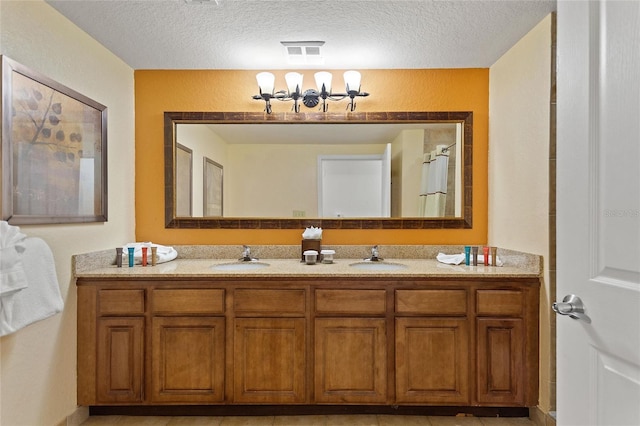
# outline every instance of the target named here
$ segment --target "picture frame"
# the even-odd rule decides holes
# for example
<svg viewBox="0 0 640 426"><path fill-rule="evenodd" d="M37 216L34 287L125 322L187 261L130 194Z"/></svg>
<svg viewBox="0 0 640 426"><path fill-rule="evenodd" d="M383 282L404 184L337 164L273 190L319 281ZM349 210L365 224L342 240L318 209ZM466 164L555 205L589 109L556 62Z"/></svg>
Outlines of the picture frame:
<svg viewBox="0 0 640 426"><path fill-rule="evenodd" d="M191 217L193 210L193 150L177 142L176 147L176 210L175 215L182 217Z"/></svg>
<svg viewBox="0 0 640 426"><path fill-rule="evenodd" d="M107 163L107 107L3 55L0 58L2 65L1 106L1 149L2 161L1 186L2 192L1 203L2 219L16 225L27 224L52 224L94 222L106 222L108 218Z"/></svg>
<svg viewBox="0 0 640 426"><path fill-rule="evenodd" d="M223 217L223 166L207 157L203 157L203 217Z"/></svg>

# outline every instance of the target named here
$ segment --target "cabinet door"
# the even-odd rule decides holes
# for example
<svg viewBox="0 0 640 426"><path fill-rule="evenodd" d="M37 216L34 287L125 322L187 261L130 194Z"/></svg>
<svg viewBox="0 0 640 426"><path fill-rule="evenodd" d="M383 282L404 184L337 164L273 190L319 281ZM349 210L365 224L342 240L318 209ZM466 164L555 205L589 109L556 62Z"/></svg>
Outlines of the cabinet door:
<svg viewBox="0 0 640 426"><path fill-rule="evenodd" d="M524 344L523 319L509 319L477 318L478 353L477 355L478 385L477 394L478 402L488 404L519 405L524 403L523 381L525 377Z"/></svg>
<svg viewBox="0 0 640 426"><path fill-rule="evenodd" d="M151 363L152 377L151 400L155 402L183 402L190 403L224 401L224 369L225 365L224 318L212 317L152 317L152 356Z"/></svg>
<svg viewBox="0 0 640 426"><path fill-rule="evenodd" d="M305 319L301 318L236 318L234 336L234 402L281 403L297 403L306 401L305 382L306 358Z"/></svg>
<svg viewBox="0 0 640 426"><path fill-rule="evenodd" d="M144 318L139 317L135 318L98 318L97 335L97 385L97 401L106 403L142 402L143 366L144 352L143 348L144 338Z"/></svg>
<svg viewBox="0 0 640 426"><path fill-rule="evenodd" d="M466 319L444 319L396 318L396 401L402 403L461 404L468 404L470 400L469 391L469 333Z"/></svg>
<svg viewBox="0 0 640 426"><path fill-rule="evenodd" d="M314 370L315 384L315 401L323 403L331 402L360 403L387 403L387 354L386 321L382 318L318 318L315 322L315 366Z"/></svg>

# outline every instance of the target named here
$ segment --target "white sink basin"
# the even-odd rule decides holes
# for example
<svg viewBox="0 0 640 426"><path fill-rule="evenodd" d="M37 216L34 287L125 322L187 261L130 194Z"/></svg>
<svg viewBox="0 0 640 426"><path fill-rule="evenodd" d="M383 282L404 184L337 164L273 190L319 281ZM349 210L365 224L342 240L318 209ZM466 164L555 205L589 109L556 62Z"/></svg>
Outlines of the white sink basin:
<svg viewBox="0 0 640 426"><path fill-rule="evenodd" d="M251 271L264 268L269 266L269 264L260 262L237 262L235 263L230 263L215 265L211 266L212 269L222 271Z"/></svg>
<svg viewBox="0 0 640 426"><path fill-rule="evenodd" d="M349 265L350 267L362 270L377 271L387 271L402 270L407 268L407 265L397 263L381 262L366 261L362 262L353 263Z"/></svg>

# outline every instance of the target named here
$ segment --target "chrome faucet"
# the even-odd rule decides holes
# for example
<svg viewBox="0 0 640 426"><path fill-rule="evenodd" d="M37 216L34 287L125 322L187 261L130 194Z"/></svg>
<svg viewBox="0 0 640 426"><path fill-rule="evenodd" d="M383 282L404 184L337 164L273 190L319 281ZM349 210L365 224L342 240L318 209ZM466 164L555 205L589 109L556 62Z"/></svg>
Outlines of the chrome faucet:
<svg viewBox="0 0 640 426"><path fill-rule="evenodd" d="M363 260L374 261L380 261L384 260L383 258L379 257L378 246L376 245L371 248L371 257Z"/></svg>
<svg viewBox="0 0 640 426"><path fill-rule="evenodd" d="M257 260L259 260L255 258L252 258L250 253L251 251L249 246L245 245L243 245L243 248L242 257L238 260L247 262Z"/></svg>

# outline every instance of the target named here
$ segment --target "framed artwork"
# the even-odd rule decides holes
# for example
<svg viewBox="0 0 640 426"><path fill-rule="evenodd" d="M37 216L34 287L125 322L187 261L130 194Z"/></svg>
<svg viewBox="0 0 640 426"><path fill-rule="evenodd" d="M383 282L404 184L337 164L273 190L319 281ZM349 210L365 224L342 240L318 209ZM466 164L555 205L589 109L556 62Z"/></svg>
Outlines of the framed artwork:
<svg viewBox="0 0 640 426"><path fill-rule="evenodd" d="M203 217L223 217L223 166L204 156L203 173L204 177L203 188Z"/></svg>
<svg viewBox="0 0 640 426"><path fill-rule="evenodd" d="M45 224L107 221L107 107L2 55L1 115L2 119L1 150L2 154L2 218L12 224Z"/></svg>
<svg viewBox="0 0 640 426"><path fill-rule="evenodd" d="M193 151L189 148L180 144L176 144L176 216L181 217L192 217L193 169Z"/></svg>

